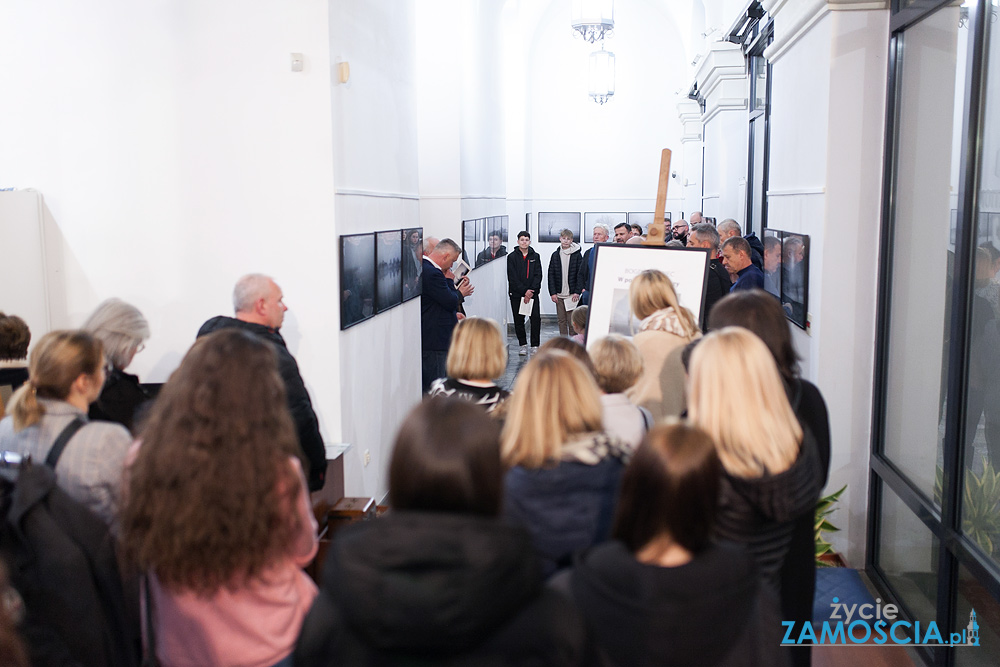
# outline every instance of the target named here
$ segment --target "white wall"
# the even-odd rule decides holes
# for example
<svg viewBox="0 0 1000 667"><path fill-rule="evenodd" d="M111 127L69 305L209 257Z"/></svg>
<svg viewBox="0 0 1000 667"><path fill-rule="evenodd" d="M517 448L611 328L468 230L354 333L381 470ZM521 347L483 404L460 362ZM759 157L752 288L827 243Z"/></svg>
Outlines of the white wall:
<svg viewBox="0 0 1000 667"><path fill-rule="evenodd" d="M820 387L829 408L832 442L831 474L827 492L849 484L833 522L844 530L831 536L835 547L855 566L863 564L866 528L878 257L878 218L880 213L889 13L883 10L832 11L823 3L812 3L808 16L796 12L810 7L788 3L775 16L775 41L764 54L773 65L768 206L768 226L810 235L809 309L812 335L793 327L793 338L803 359L802 374Z"/></svg>
<svg viewBox="0 0 1000 667"><path fill-rule="evenodd" d="M299 361L327 440L340 438L340 381L337 343L338 314L328 298L336 281L333 184L329 90L327 3L320 0L287 3L262 0L251 5L233 0L204 3L188 0L149 4L110 0L88 5L62 0L32 2L6 4L0 30L0 88L0 115L9 130L0 134L0 184L40 190L51 216L57 255L63 259L58 274L66 298L54 303L53 327L77 326L100 300L114 295L138 305L150 321L152 338L132 366L144 381L164 381L180 360L205 318L232 313L231 288L241 274L258 270L276 276L290 309L283 332ZM305 71L290 70L290 52L305 53Z"/></svg>

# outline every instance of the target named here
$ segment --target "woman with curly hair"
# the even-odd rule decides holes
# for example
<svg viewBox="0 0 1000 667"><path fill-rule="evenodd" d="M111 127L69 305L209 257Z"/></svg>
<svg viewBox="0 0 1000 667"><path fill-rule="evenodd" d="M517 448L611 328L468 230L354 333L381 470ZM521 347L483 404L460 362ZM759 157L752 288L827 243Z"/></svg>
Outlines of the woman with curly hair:
<svg viewBox="0 0 1000 667"><path fill-rule="evenodd" d="M318 591L301 569L316 553L316 523L311 512L293 424L286 403L274 349L249 333L226 329L198 339L158 396L126 473L126 496L121 517L122 545L126 557L149 575L156 654L163 663L177 667L211 664L265 667L288 664L300 624Z"/></svg>
<svg viewBox="0 0 1000 667"><path fill-rule="evenodd" d="M702 334L692 313L680 305L671 278L658 270L644 270L632 281L629 291L630 312L642 323L634 341L643 358L644 368L639 380L626 393L632 402L647 409L657 421L670 416L679 416L686 409L685 390L685 376L681 355L684 346Z"/></svg>

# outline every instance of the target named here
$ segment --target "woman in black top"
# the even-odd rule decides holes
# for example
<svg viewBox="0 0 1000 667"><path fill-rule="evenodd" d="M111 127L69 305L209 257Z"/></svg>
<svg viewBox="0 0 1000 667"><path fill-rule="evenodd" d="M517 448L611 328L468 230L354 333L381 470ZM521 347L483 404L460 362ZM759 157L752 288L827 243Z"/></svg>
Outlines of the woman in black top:
<svg viewBox="0 0 1000 667"><path fill-rule="evenodd" d="M302 627L294 657L295 667L320 667L346 665L580 665L585 636L579 616L564 595L542 587L540 569L526 531L499 520L503 487L498 425L468 402L435 396L423 402L405 419L396 441L389 470L389 495L392 511L377 520L357 523L339 531L332 545L324 568L321 590Z"/></svg>
<svg viewBox="0 0 1000 667"><path fill-rule="evenodd" d="M101 303L90 316L81 328L93 335L103 343L107 367L105 384L97 401L92 404L89 411L89 418L120 423L134 433L137 414L150 399L150 395L140 384L137 376L125 372L135 355L144 348L144 342L150 335L148 323L140 311L134 306L116 298L111 298Z"/></svg>
<svg viewBox="0 0 1000 667"><path fill-rule="evenodd" d="M792 343L789 325L779 301L769 294L756 290L733 293L721 300L711 312L709 322L711 330L733 325L746 328L762 339L774 358L783 381L789 401L803 430L811 433L816 443L822 475L822 486L828 481L831 452L830 428L827 406L818 388L812 383L799 377L798 356ZM810 621L812 616L816 574L814 537L814 515L810 513L802 516L795 524L788 553L781 571L782 608L785 620ZM793 663L799 665L809 665L809 646L797 650Z"/></svg>
<svg viewBox="0 0 1000 667"><path fill-rule="evenodd" d="M585 618L592 645L589 664L622 666L709 665L784 665L776 598L759 580L753 558L738 546L713 544L710 540L717 510L721 468L711 437L699 429L680 424L654 426L634 455L623 476L613 541L596 546L579 556L572 572L558 576L551 585L558 590L569 592Z"/></svg>
<svg viewBox="0 0 1000 667"><path fill-rule="evenodd" d="M495 384L494 380L504 374L507 361L507 349L499 327L494 320L474 317L469 317L459 321L453 332L447 358L447 377L433 381L429 391L430 396L455 396L485 407L486 412L499 416L501 407L509 395L508 391Z"/></svg>

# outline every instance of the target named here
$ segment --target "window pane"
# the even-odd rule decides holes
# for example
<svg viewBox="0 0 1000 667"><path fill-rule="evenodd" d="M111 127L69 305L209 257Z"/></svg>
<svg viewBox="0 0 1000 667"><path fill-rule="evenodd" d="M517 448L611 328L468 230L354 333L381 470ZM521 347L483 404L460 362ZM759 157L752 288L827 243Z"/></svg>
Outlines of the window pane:
<svg viewBox="0 0 1000 667"><path fill-rule="evenodd" d="M1000 131L996 122L1000 114L1000 36L993 28L987 52L987 78L984 92L985 114L982 131L982 163L980 167L979 199L975 235L977 247L974 263L974 289L971 299L970 359L967 385L965 461L967 467L962 509L962 530L990 557L1000 561L1000 479L997 474L1000 463L1000 329L997 319L1000 308L1000 177Z"/></svg>
<svg viewBox="0 0 1000 667"><path fill-rule="evenodd" d="M951 236L951 210L957 208L958 176L963 112L965 47L969 29L959 27L959 6L946 6L903 32L899 80L894 230L893 234L888 343L887 401L885 419L884 454L924 492L938 502L934 492L935 472L942 462L943 417L946 403L945 388L947 376L954 252Z"/></svg>
<svg viewBox="0 0 1000 667"><path fill-rule="evenodd" d="M928 622L936 619L936 603L938 556L938 541L923 523L881 479L883 490L879 556L878 564L896 595L917 620Z"/></svg>
<svg viewBox="0 0 1000 667"><path fill-rule="evenodd" d="M956 665L969 666L994 666L1000 663L1000 606L985 587L980 584L966 568L960 566L959 573L956 625L951 631L960 633L966 629L966 642L969 636L968 627L973 620L973 629L978 631L979 646L956 648ZM970 613L975 609L975 617Z"/></svg>

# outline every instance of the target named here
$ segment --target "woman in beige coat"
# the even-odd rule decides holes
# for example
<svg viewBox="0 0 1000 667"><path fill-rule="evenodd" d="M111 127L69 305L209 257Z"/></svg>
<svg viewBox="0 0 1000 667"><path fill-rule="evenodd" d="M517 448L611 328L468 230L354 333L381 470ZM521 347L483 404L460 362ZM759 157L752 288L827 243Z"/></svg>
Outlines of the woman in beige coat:
<svg viewBox="0 0 1000 667"><path fill-rule="evenodd" d="M644 369L640 379L627 393L632 402L649 410L655 420L679 415L686 409L684 368L681 359L681 352L686 344L702 335L690 310L680 306L671 279L665 274L656 270L646 270L639 274L630 285L629 302L632 313L641 323L634 340L643 357Z"/></svg>

